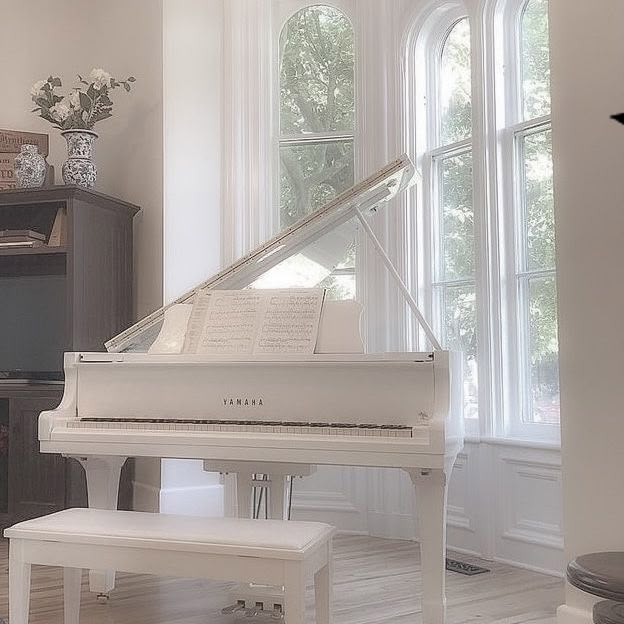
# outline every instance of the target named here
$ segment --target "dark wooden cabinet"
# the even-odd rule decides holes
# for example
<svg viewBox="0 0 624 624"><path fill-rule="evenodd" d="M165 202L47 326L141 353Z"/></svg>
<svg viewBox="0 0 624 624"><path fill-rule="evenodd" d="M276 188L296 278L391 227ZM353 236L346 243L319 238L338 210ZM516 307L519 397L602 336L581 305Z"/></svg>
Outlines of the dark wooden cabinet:
<svg viewBox="0 0 624 624"><path fill-rule="evenodd" d="M57 406L62 396L62 353L68 351L104 351L104 342L132 324L133 238L132 222L138 207L100 193L70 186L57 186L48 188L0 191L0 230L32 230L46 236L46 245L28 248L0 247L0 526L67 507L85 505L86 489L83 471L77 461L39 452L37 425L39 413ZM131 496L132 463L124 467L119 506L129 508Z"/></svg>
<svg viewBox="0 0 624 624"><path fill-rule="evenodd" d="M70 480L66 470L69 461L58 455L38 453L37 425L39 412L57 407L62 395L62 386L46 383L0 384L0 422L7 433L7 443L2 450L6 457L4 465L6 486L0 494L0 523L5 525L24 519L39 516L65 508L69 504L68 495L71 489L75 490L73 501L78 507L85 504L84 478L77 474Z"/></svg>

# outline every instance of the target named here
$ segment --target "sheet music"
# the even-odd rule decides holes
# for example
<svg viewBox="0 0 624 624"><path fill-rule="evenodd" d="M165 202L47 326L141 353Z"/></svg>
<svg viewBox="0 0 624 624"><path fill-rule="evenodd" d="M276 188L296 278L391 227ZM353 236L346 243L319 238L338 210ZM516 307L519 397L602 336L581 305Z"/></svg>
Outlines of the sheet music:
<svg viewBox="0 0 624 624"><path fill-rule="evenodd" d="M257 334L254 352L263 354L274 353L314 353L319 329L321 311L325 293L324 289L289 289L270 292L265 303L265 309L261 317L261 325Z"/></svg>
<svg viewBox="0 0 624 624"><path fill-rule="evenodd" d="M186 337L184 352L189 353L224 355L246 355L274 353L314 353L325 291L321 289L287 289L283 290L256 290L224 291L208 290L199 293L195 299Z"/></svg>

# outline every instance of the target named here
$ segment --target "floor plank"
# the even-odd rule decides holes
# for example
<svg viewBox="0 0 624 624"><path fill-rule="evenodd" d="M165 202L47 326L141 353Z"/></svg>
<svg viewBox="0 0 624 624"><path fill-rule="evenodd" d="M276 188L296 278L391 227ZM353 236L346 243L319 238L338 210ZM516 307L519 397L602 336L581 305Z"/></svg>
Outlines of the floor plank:
<svg viewBox="0 0 624 624"><path fill-rule="evenodd" d="M386 540L361 536L339 536L335 541L334 624L421 624L420 603L420 574L417 543L394 540ZM99 604L88 591L86 573L83 578L81 624L227 624L235 620L232 616L221 616L220 609L228 603L230 584L143 575L118 574L117 587L106 605ZM470 577L447 572L448 624L555 624L555 609L563 600L563 583L558 579L496 563L459 555L451 555L456 558L489 568L490 573ZM31 624L62 624L62 572L56 568L34 567L31 600ZM7 617L7 541L1 540L0 548L0 618ZM314 622L312 590L308 588L308 622ZM246 618L238 621L250 624L253 620Z"/></svg>

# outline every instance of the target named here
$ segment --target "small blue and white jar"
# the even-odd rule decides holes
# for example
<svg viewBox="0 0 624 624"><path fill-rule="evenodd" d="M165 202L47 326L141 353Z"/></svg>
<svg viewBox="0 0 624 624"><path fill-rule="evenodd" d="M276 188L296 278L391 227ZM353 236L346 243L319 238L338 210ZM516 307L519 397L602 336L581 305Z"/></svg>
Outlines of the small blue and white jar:
<svg viewBox="0 0 624 624"><path fill-rule="evenodd" d="M44 182L46 173L46 163L44 158L38 151L38 146L30 144L25 144L21 146L20 152L16 157L14 163L16 182L17 188L37 188L42 186Z"/></svg>

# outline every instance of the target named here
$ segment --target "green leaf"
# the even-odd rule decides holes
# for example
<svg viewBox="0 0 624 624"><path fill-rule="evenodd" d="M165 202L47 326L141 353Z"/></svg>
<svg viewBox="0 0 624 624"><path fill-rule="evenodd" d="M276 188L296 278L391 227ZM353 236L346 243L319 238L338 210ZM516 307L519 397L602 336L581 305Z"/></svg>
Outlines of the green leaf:
<svg viewBox="0 0 624 624"><path fill-rule="evenodd" d="M137 79L133 76L131 76L126 80L129 82L135 82L136 80Z"/></svg>
<svg viewBox="0 0 624 624"><path fill-rule="evenodd" d="M54 77L50 82L53 87L61 87L62 85L61 79L58 77Z"/></svg>
<svg viewBox="0 0 624 624"><path fill-rule="evenodd" d="M123 84L124 88L128 93L131 90L130 85L126 83Z"/></svg>
<svg viewBox="0 0 624 624"><path fill-rule="evenodd" d="M81 92L79 92L80 105L84 110L89 111L91 110L92 103L90 99L85 93Z"/></svg>
<svg viewBox="0 0 624 624"><path fill-rule="evenodd" d="M87 94L93 101L96 97L96 91L92 83L88 88L87 90Z"/></svg>
<svg viewBox="0 0 624 624"><path fill-rule="evenodd" d="M94 123L98 122L111 117L113 115L108 111L103 110L93 116L92 121Z"/></svg>

